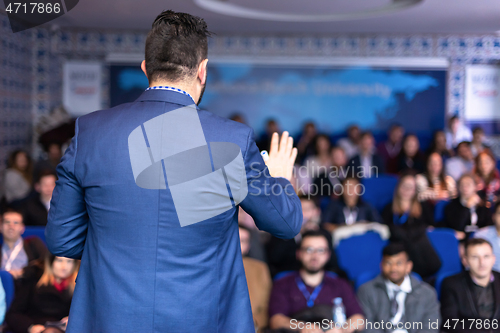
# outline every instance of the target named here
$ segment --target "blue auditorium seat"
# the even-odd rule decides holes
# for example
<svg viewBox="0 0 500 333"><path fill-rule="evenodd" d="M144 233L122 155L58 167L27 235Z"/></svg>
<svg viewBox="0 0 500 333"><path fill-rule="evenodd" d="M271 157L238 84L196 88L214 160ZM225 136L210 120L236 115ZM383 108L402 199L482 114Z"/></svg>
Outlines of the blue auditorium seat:
<svg viewBox="0 0 500 333"><path fill-rule="evenodd" d="M435 249L442 263L441 267L436 274L435 288L439 297L440 294L441 282L445 277L460 273L462 271L462 267L459 255L458 248L459 243L455 236L453 229L441 228L427 232L428 238Z"/></svg>
<svg viewBox="0 0 500 333"><path fill-rule="evenodd" d="M339 266L347 273L349 280L356 281L360 275L366 272L375 271L380 272L380 264L382 256L382 249L386 246L387 241L381 239L378 233L369 231L363 235L355 236L341 240L336 249L336 252Z"/></svg>
<svg viewBox="0 0 500 333"><path fill-rule="evenodd" d="M12 302L14 298L14 280L12 276L9 272L5 271L0 271L0 276L3 287L5 291L6 301L6 305L7 309L8 309Z"/></svg>
<svg viewBox="0 0 500 333"><path fill-rule="evenodd" d="M46 243L45 234L45 227L43 226L27 226L26 225L24 235L23 233L22 237L25 238L32 236L36 236L40 238L44 243Z"/></svg>
<svg viewBox="0 0 500 333"><path fill-rule="evenodd" d="M377 177L362 179L362 183L365 191L361 198L366 202L374 206L380 213L386 205L392 202L394 190L397 184L398 180L397 176L389 175L380 175Z"/></svg>
<svg viewBox="0 0 500 333"><path fill-rule="evenodd" d="M436 203L434 209L434 219L435 223L438 223L443 221L444 219L444 213L446 205L450 202L446 200L441 200Z"/></svg>

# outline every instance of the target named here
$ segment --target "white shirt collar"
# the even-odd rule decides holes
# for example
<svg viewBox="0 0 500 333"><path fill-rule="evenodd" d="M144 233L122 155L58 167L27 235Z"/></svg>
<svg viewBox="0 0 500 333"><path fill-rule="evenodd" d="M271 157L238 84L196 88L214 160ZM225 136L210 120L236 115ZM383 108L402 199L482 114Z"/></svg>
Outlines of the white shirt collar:
<svg viewBox="0 0 500 333"><path fill-rule="evenodd" d="M406 275L401 285L399 286L390 281L391 280L386 279L385 283L390 297L391 297L395 290L400 290L406 293L406 294L411 293L412 289L411 282L409 275Z"/></svg>

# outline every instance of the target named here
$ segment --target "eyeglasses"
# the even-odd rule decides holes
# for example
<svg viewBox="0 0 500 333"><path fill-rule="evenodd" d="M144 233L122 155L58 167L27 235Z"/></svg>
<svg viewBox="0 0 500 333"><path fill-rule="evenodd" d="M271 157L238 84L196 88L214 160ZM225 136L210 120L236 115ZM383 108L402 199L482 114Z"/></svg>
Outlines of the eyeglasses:
<svg viewBox="0 0 500 333"><path fill-rule="evenodd" d="M324 254L328 253L329 249L327 248L318 248L308 247L306 248L301 248L300 250L308 254L318 253L319 254Z"/></svg>

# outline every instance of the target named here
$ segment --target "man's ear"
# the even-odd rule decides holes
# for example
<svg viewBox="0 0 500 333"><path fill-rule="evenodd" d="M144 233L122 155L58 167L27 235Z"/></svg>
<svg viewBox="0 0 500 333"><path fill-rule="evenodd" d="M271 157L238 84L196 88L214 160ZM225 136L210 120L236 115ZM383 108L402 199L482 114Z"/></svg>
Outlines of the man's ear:
<svg viewBox="0 0 500 333"><path fill-rule="evenodd" d="M141 68L144 73L149 80L146 69L146 64L144 59L141 64Z"/></svg>
<svg viewBox="0 0 500 333"><path fill-rule="evenodd" d="M410 259L407 263L407 270L406 274L410 274L412 271L413 267L413 263Z"/></svg>
<svg viewBox="0 0 500 333"><path fill-rule="evenodd" d="M208 59L205 59L200 63L197 74L197 77L202 85L206 84L206 79L207 67Z"/></svg>

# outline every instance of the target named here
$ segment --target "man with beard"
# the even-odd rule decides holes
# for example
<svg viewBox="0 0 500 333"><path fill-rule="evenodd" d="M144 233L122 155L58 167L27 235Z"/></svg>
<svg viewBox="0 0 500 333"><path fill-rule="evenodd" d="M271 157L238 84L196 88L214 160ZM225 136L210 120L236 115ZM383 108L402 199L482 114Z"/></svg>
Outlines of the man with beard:
<svg viewBox="0 0 500 333"><path fill-rule="evenodd" d="M438 333L440 326L439 304L434 288L410 275L413 265L403 244L399 243L391 243L383 249L383 256L381 264L382 274L361 286L358 291L358 298L366 316L365 332L370 333Z"/></svg>
<svg viewBox="0 0 500 333"><path fill-rule="evenodd" d="M149 81L149 87L136 101L80 117L76 121L74 138L57 168L58 179L50 207L46 236L49 251L58 256L81 259L81 265L71 305L67 332L159 332L180 333L187 332L226 333L255 331L239 242L238 211L240 206L252 217L259 228L281 238L293 238L300 230L302 223L301 205L290 182L297 151L286 131L280 138L276 132L272 137L268 161L264 161L254 141L252 128L198 109L206 81L209 31L203 19L188 14L165 11L158 16L146 38L145 59L141 66Z"/></svg>
<svg viewBox="0 0 500 333"><path fill-rule="evenodd" d="M319 333L325 331L329 333L350 333L356 330L362 330L364 316L351 287L347 282L324 270L325 266L329 259L332 250L324 231L308 231L303 234L301 242L296 254L301 266L300 271L295 271L275 281L271 294L269 307L270 327L281 332L287 332L291 330L298 330L303 333ZM340 298L344 307L346 320L343 328L333 322L333 308L334 300Z"/></svg>

